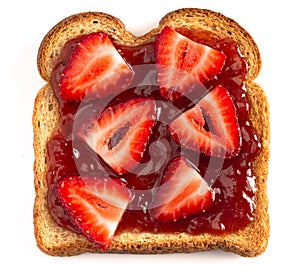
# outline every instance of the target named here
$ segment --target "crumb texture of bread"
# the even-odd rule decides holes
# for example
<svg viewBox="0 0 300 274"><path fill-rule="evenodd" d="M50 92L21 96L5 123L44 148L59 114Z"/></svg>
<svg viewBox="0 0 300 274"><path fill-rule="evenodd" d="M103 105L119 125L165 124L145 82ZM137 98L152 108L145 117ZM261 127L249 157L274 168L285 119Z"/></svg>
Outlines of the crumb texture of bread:
<svg viewBox="0 0 300 274"><path fill-rule="evenodd" d="M89 33L101 31L106 32L117 43L128 45L136 45L145 43L154 39L164 26L194 28L198 28L210 31L220 38L230 37L239 45L241 52L247 59L249 65L246 83L247 95L251 104L250 113L250 119L261 143L261 150L254 164L254 170L257 180L257 189L255 218L245 228L229 234L221 235L214 235L206 233L199 235L190 235L185 233L171 234L136 233L124 233L115 236L107 252L114 253L136 253L140 254L154 253L195 252L216 249L218 248L244 256L252 257L257 256L264 252L267 246L269 235L269 222L267 188L266 184L268 171L270 130L269 125L269 108L267 99L263 90L259 85L253 82L260 70L261 60L258 48L249 33L237 23L221 14L207 10L190 8L177 10L169 13L161 19L158 26L141 37L136 37L127 31L123 23L118 19L110 15L99 12L89 12L73 15L61 21L49 31L40 45L37 62L39 73L46 83L37 94L33 110L34 150L35 155L34 172L35 200L33 218L35 235L38 247L47 254L54 256L69 256L81 254L87 252L100 252L83 236L57 225L50 214L47 204L48 187L46 177L48 167L47 150L47 143L57 129L59 122L58 103L50 84L51 74L65 43L70 40Z"/></svg>

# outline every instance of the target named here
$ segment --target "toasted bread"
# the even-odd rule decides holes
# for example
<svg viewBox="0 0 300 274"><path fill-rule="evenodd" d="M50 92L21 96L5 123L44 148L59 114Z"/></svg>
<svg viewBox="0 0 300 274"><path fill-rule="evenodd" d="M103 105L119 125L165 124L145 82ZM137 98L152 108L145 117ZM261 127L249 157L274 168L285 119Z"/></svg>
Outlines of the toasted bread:
<svg viewBox="0 0 300 274"><path fill-rule="evenodd" d="M49 212L47 201L47 194L48 188L46 175L49 164L46 145L53 133L57 129L59 121L58 103L50 84L51 74L63 47L67 41L82 35L100 31L107 33L117 43L130 46L154 40L164 26L192 28L198 28L210 31L220 38L229 37L237 43L242 53L247 59L249 65L246 80L247 95L251 105L250 112L250 119L262 146L254 164L257 190L256 195L256 207L254 219L244 228L233 233L218 235L207 233L196 235L191 235L187 233L124 233L115 236L107 252L128 253L156 253L195 252L216 249L218 248L236 253L240 255L252 257L261 254L266 249L269 236L269 226L268 203L266 183L267 179L269 154L269 111L267 99L262 88L252 81L258 76L261 65L260 53L256 44L247 31L234 21L216 12L200 9L181 9L169 13L160 20L159 26L140 37L136 37L128 31L120 20L108 14L97 12L90 12L77 14L64 19L51 29L42 42L38 54L38 69L42 78L47 82L37 95L35 102L33 114L34 142L35 161L34 166L34 182L36 195L34 207L34 227L38 247L45 253L55 256L69 256L89 252L99 252L87 238L60 226L55 222Z"/></svg>

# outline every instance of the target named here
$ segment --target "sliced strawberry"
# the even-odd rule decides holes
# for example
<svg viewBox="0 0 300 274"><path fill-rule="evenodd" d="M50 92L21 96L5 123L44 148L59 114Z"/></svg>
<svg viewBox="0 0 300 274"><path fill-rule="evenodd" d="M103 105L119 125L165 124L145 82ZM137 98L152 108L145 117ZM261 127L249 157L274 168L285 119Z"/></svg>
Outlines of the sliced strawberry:
<svg viewBox="0 0 300 274"><path fill-rule="evenodd" d="M131 194L128 189L124 186L120 180L107 177L103 178L89 177L67 177L61 180L58 185L58 194L73 221L78 227L82 233L104 251L108 248L113 238L115 232L125 210L131 198Z"/></svg>
<svg viewBox="0 0 300 274"><path fill-rule="evenodd" d="M201 100L197 105L180 116L169 125L170 132L176 142L188 148L205 153L211 156L231 158L239 153L241 145L241 136L235 107L229 92L223 87L220 85L216 87ZM206 126L203 125L203 114L206 120Z"/></svg>
<svg viewBox="0 0 300 274"><path fill-rule="evenodd" d="M188 164L184 158L179 156L171 161L166 168L162 182L155 196L152 206L152 216L156 219L163 222L176 221L196 214L200 214L208 210L212 205L215 197L213 189L210 188L207 183L195 169Z"/></svg>
<svg viewBox="0 0 300 274"><path fill-rule="evenodd" d="M136 98L125 102L117 104L111 107L104 109L100 116L93 116L82 125L78 132L78 136L82 139L116 172L121 175L130 171L141 161L149 139L150 138L155 121L156 107L154 99L150 98Z"/></svg>
<svg viewBox="0 0 300 274"><path fill-rule="evenodd" d="M241 145L241 135L238 121L235 106L228 90L222 86L218 85L198 103L199 106L202 110L208 122L208 127L211 128L211 132L218 137L219 142L223 144L228 155L235 156L239 152Z"/></svg>
<svg viewBox="0 0 300 274"><path fill-rule="evenodd" d="M157 38L156 47L156 59L158 74L158 82L162 96L168 99L176 99L191 92L195 86L202 84L211 79L221 72L225 63L226 56L223 53L209 47L195 42L177 32L173 29L167 26L166 26Z"/></svg>
<svg viewBox="0 0 300 274"><path fill-rule="evenodd" d="M85 96L103 98L111 94L115 94L125 89L133 79L134 73L133 71L121 56L115 48L107 35L103 33L92 33L82 38L75 47L67 64L63 71L59 84L59 92L61 97L65 100L74 100L78 101L82 100Z"/></svg>

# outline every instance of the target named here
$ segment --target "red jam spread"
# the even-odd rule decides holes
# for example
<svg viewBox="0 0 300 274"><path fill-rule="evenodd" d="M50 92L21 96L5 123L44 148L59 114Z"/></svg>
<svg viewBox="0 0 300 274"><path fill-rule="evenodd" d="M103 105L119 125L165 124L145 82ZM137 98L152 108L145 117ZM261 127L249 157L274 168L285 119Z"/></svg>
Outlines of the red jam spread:
<svg viewBox="0 0 300 274"><path fill-rule="evenodd" d="M76 40L68 42L61 53L61 57L52 76L52 85L59 101L60 122L59 128L48 143L49 167L47 178L49 186L48 203L51 214L57 223L74 231L78 231L66 213L60 201L56 196L55 187L56 182L66 176L74 175L105 176L116 176L121 178L133 189L137 190L118 226L116 234L127 231L136 232L152 232L156 233L183 232L194 234L206 232L218 234L231 232L244 227L253 219L255 208L256 179L253 170L253 164L261 146L249 119L249 102L247 98L247 92L244 86L247 69L246 59L242 56L236 43L229 39L218 39L212 33L197 30L177 29L177 31L195 41L209 46L225 53L227 58L225 66L220 74L204 85L208 88L220 84L229 90L236 108L242 139L242 146L238 156L228 159L213 158L205 155L193 155L193 151L184 152L199 170L201 175L213 182L211 186L215 192L215 200L213 206L206 212L175 222L157 222L152 219L147 207L152 199L151 188L159 182L162 178L163 171L169 161L182 153L182 148L174 142L165 124L158 121L155 125L149 143L153 143L151 157L147 149L141 163L147 163L150 157L154 164L152 168L147 174L131 173L121 176L116 175L85 143L74 136L73 131L74 120L84 120L87 116L101 108L104 99L91 100L83 103L62 101L58 92L58 85L61 73L74 47ZM155 42L131 47L115 44L115 46L124 59L132 66L147 64L155 64ZM157 85L149 85L134 85L129 89L113 98L109 104L137 97L150 97L163 102ZM142 82L145 77L149 77L149 72L139 68L135 75L136 84ZM175 107L185 110L186 106L184 100ZM161 144L167 144L164 149L159 148ZM161 157L165 159L164 163L160 164ZM155 167L155 163L159 163L159 167ZM153 76L155 80L155 70Z"/></svg>

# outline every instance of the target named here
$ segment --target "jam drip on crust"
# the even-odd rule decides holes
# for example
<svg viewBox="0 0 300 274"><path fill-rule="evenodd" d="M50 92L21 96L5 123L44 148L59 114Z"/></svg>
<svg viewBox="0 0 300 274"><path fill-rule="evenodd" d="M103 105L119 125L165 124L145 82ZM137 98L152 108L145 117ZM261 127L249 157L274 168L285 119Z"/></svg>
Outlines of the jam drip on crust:
<svg viewBox="0 0 300 274"><path fill-rule="evenodd" d="M65 176L105 176L116 177L124 181L127 186L134 191L134 195L118 226L116 234L127 231L136 232L152 232L156 233L185 232L192 234L197 234L205 232L219 234L232 232L244 227L253 219L255 210L256 179L253 170L253 163L260 150L261 145L249 120L249 111L250 105L247 96L247 92L244 86L247 69L246 59L242 56L236 43L230 39L219 39L209 32L196 30L177 29L178 32L196 42L201 43L226 54L226 63L221 73L205 84L205 89L210 90L217 85L221 85L229 91L236 108L242 141L242 145L239 154L235 157L227 159L212 157L183 148L175 142L167 128L173 107L183 112L194 104L193 95L191 100L175 100L171 103L161 96L156 82L155 60L155 42L133 47L114 44L121 55L135 70L135 77L128 90L110 98L89 100L82 103L65 101L60 98L58 88L60 76L77 40L68 42L62 52L61 59L52 75L52 85L59 101L60 124L58 130L48 143L49 167L47 174L47 179L49 186L48 203L51 214L58 224L74 231L79 232L72 222L57 196L56 183ZM81 140L75 136L76 128L89 116L105 106L110 106L130 99L144 97L154 98L161 115L155 124L140 166L131 172L123 175L118 175ZM149 208L153 197L153 187L159 185L166 167L170 160L181 155L188 159L198 170L203 178L209 183L215 194L215 199L211 208L203 213L173 222L159 222L152 218Z"/></svg>

